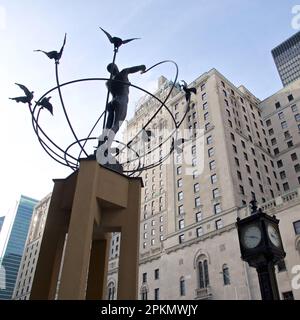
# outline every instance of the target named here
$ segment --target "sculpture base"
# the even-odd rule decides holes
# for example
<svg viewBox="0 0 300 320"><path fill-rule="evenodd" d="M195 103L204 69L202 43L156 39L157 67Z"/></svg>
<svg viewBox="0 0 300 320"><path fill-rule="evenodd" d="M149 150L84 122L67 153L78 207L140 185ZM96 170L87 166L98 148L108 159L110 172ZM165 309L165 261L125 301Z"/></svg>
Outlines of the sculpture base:
<svg viewBox="0 0 300 320"><path fill-rule="evenodd" d="M78 170L65 179L54 180L55 183L46 221L30 297L31 300L52 300L56 298L61 300L106 299L107 276L110 241L110 232L121 232L118 278L117 298L123 300L132 300L137 299L138 291L138 277L140 210L142 178L130 178L101 166L94 160L82 159Z"/></svg>
<svg viewBox="0 0 300 320"><path fill-rule="evenodd" d="M110 163L98 164L101 166L106 168L110 170L112 170L121 174L123 174L123 167L114 157L114 161L111 161L114 163ZM96 160L96 150L93 155L89 155L87 158L87 160Z"/></svg>

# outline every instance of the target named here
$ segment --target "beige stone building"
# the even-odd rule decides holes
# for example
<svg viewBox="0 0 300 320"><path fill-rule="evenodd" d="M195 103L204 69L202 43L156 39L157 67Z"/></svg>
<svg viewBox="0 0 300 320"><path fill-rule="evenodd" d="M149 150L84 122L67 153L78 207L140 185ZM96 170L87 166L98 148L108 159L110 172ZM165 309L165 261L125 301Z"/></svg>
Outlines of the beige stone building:
<svg viewBox="0 0 300 320"><path fill-rule="evenodd" d="M254 195L262 207L268 212L278 215L287 258L280 265L278 275L280 293L283 299L293 298L300 299L300 291L291 288L291 268L300 263L298 238L300 219L299 209L300 155L299 145L300 115L297 110L300 106L300 81L291 84L264 101L260 101L243 86L236 87L214 68L195 80L189 86L197 88L197 94L192 96L192 106L180 128L184 135L188 134L190 139L184 143L183 152L178 148L165 163L142 173L145 186L142 195L140 239L140 272L139 285L140 299L261 299L256 272L241 261L239 245L235 223L237 217L243 217L248 214L247 205ZM155 132L154 138L147 142L143 151L140 146L133 146L142 156L146 151L157 148L155 153L142 157L145 164L150 163L164 156L163 146L158 147L175 127L168 110L162 109L148 128ZM151 98L144 98L137 109L134 118L129 121L124 140L129 142L159 107L159 102ZM177 88L167 104L177 122L181 120L186 109L185 95ZM116 298L118 260L115 254L110 261L110 270L108 280L108 299ZM161 76L156 94L162 101L166 96L171 84Z"/></svg>
<svg viewBox="0 0 300 320"><path fill-rule="evenodd" d="M140 139L132 144L132 149L140 154L142 163L150 168L142 173L144 184L141 204L139 294L139 299L261 299L256 271L241 260L237 232L235 226L236 218L249 215L248 204L254 194L263 210L280 218L280 228L287 257L276 269L281 299L300 299L300 289L292 288L292 281L296 275L292 273L292 268L300 263L300 148L300 80L294 82L267 99L260 101L243 86L236 87L216 70L212 69L195 80L189 85L197 88L197 94L192 96L192 104L178 132L178 137L185 137L184 145L179 145L163 164L152 168L150 164L166 156L170 148L175 127L173 119L179 123L187 109L184 93L176 86L165 108L159 111L149 127L154 134L149 141ZM30 229L15 288L14 299L28 299L50 200L49 195L43 199L34 212ZM125 142L130 141L160 107L160 102L149 96L140 100L133 119L128 122L124 137ZM114 233L112 237L107 284L107 299L116 299L118 282L118 255L120 251L121 233ZM161 76L155 95L164 102L173 83ZM138 163L134 162L127 168L134 168ZM127 156L134 160L134 151Z"/></svg>

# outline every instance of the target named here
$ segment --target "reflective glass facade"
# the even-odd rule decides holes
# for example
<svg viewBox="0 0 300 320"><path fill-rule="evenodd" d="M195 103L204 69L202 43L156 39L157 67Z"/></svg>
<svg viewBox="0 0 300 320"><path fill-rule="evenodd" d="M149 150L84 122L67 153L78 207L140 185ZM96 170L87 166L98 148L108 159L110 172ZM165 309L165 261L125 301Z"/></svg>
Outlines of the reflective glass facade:
<svg viewBox="0 0 300 320"><path fill-rule="evenodd" d="M5 217L3 216L4 217L0 217L0 232L1 232L4 221Z"/></svg>
<svg viewBox="0 0 300 320"><path fill-rule="evenodd" d="M7 245L1 258L0 287L0 300L7 300L11 299L13 293L16 280L25 245L33 211L34 208L38 201L31 198L25 196L21 196L17 210L10 233L8 239Z"/></svg>
<svg viewBox="0 0 300 320"><path fill-rule="evenodd" d="M288 39L272 50L272 54L283 85L286 86L290 83L300 78L300 31Z"/></svg>

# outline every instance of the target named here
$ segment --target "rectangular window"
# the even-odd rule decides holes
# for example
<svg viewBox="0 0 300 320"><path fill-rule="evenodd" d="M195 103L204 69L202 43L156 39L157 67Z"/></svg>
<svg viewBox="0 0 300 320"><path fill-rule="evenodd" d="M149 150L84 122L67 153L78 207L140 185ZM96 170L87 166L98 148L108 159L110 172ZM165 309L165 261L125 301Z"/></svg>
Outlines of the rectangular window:
<svg viewBox="0 0 300 320"><path fill-rule="evenodd" d="M273 135L274 133L274 129L271 129L268 131L269 135Z"/></svg>
<svg viewBox="0 0 300 320"><path fill-rule="evenodd" d="M213 184L217 182L217 175L215 174L211 176L211 183Z"/></svg>
<svg viewBox="0 0 300 320"><path fill-rule="evenodd" d="M197 237L199 237L203 235L203 228L201 227L197 228L196 231Z"/></svg>
<svg viewBox="0 0 300 320"><path fill-rule="evenodd" d="M159 288L156 288L154 291L154 300L159 300Z"/></svg>
<svg viewBox="0 0 300 320"><path fill-rule="evenodd" d="M300 113L299 113L295 115L295 119L298 123L300 120Z"/></svg>
<svg viewBox="0 0 300 320"><path fill-rule="evenodd" d="M212 143L212 136L208 136L210 137L207 137L207 145L211 145Z"/></svg>
<svg viewBox="0 0 300 320"><path fill-rule="evenodd" d="M220 203L216 204L214 206L214 212L215 214L219 214L221 211L221 207Z"/></svg>
<svg viewBox="0 0 300 320"><path fill-rule="evenodd" d="M294 161L298 159L297 156L297 155L298 154L294 153L290 155L292 156L291 157L292 161Z"/></svg>
<svg viewBox="0 0 300 320"><path fill-rule="evenodd" d="M211 161L209 164L210 170L214 170L216 168L216 164L215 160Z"/></svg>
<svg viewBox="0 0 300 320"><path fill-rule="evenodd" d="M242 180L242 176L240 171L237 171L237 176L239 180Z"/></svg>
<svg viewBox="0 0 300 320"><path fill-rule="evenodd" d="M217 188L215 189L213 189L212 194L213 194L213 198L215 199L219 197L220 196L219 189Z"/></svg>
<svg viewBox="0 0 300 320"><path fill-rule="evenodd" d="M284 161L280 160L278 161L277 162L277 167L279 168L283 167L283 162Z"/></svg>
<svg viewBox="0 0 300 320"><path fill-rule="evenodd" d="M159 279L159 269L155 269L154 272L154 278L155 280Z"/></svg>
<svg viewBox="0 0 300 320"><path fill-rule="evenodd" d="M223 226L223 224L222 219L218 219L220 220L216 220L215 225L216 225L216 229L218 230L222 228Z"/></svg>
<svg viewBox="0 0 300 320"><path fill-rule="evenodd" d="M211 157L214 155L214 148L210 148L209 150L208 148L208 156Z"/></svg>
<svg viewBox="0 0 300 320"><path fill-rule="evenodd" d="M185 296L185 280L184 279L180 279L180 296Z"/></svg>
<svg viewBox="0 0 300 320"><path fill-rule="evenodd" d="M292 112L297 112L298 110L297 105L293 105L291 106Z"/></svg>
<svg viewBox="0 0 300 320"><path fill-rule="evenodd" d="M198 208L199 208L201 204L200 197L196 197L198 198L195 198L195 207Z"/></svg>
<svg viewBox="0 0 300 320"><path fill-rule="evenodd" d="M201 213L200 211L196 213L196 222L200 222L202 219L202 211Z"/></svg>
<svg viewBox="0 0 300 320"><path fill-rule="evenodd" d="M282 180L286 178L286 174L285 171L281 171L280 173L280 177Z"/></svg>
<svg viewBox="0 0 300 320"><path fill-rule="evenodd" d="M195 194L197 192L199 192L200 188L200 184L199 183L195 183L197 184L194 184L194 190Z"/></svg>
<svg viewBox="0 0 300 320"><path fill-rule="evenodd" d="M177 168L177 173L179 176L182 172L182 167L180 166L178 167Z"/></svg>
<svg viewBox="0 0 300 320"><path fill-rule="evenodd" d="M197 164L197 160L198 159L194 158L192 160L192 165L194 168Z"/></svg>
<svg viewBox="0 0 300 320"><path fill-rule="evenodd" d="M179 235L179 244L182 244L184 241L184 234L180 234L182 235Z"/></svg>
<svg viewBox="0 0 300 320"><path fill-rule="evenodd" d="M283 187L284 191L289 191L290 187L289 189L289 185L287 181L286 183L283 184Z"/></svg>
<svg viewBox="0 0 300 320"><path fill-rule="evenodd" d="M181 178L177 180L177 185L178 187L182 187L183 183L183 179Z"/></svg>
<svg viewBox="0 0 300 320"><path fill-rule="evenodd" d="M290 102L294 100L294 98L292 94L291 94L289 95L288 96L288 101Z"/></svg>
<svg viewBox="0 0 300 320"><path fill-rule="evenodd" d="M147 281L147 273L143 273L142 277L143 283L146 283Z"/></svg>
<svg viewBox="0 0 300 320"><path fill-rule="evenodd" d="M281 106L280 102L276 102L275 105L276 109L279 109Z"/></svg>
<svg viewBox="0 0 300 320"><path fill-rule="evenodd" d="M192 151L192 155L195 155L196 153L196 146L192 146L191 153Z"/></svg>
<svg viewBox="0 0 300 320"><path fill-rule="evenodd" d="M182 219L178 221L178 223L179 229L183 229L185 225L184 223L184 219Z"/></svg>
<svg viewBox="0 0 300 320"><path fill-rule="evenodd" d="M182 191L178 193L178 201L182 201L183 199L183 192Z"/></svg>
<svg viewBox="0 0 300 320"><path fill-rule="evenodd" d="M203 93L202 95L202 99L203 101L207 99L207 97L206 93Z"/></svg>
<svg viewBox="0 0 300 320"><path fill-rule="evenodd" d="M184 214L184 209L183 205L180 205L178 208L178 214L180 215Z"/></svg>
<svg viewBox="0 0 300 320"><path fill-rule="evenodd" d="M272 138L271 141L272 146L273 145L277 144L277 142L276 138Z"/></svg>
<svg viewBox="0 0 300 320"><path fill-rule="evenodd" d="M299 235L300 233L300 220L297 221L293 223L296 236L297 235Z"/></svg>
<svg viewBox="0 0 300 320"><path fill-rule="evenodd" d="M205 129L206 131L210 129L211 126L210 123L208 123L205 125Z"/></svg>
<svg viewBox="0 0 300 320"><path fill-rule="evenodd" d="M239 186L240 192L243 196L245 194L244 189L244 187L240 185Z"/></svg>
<svg viewBox="0 0 300 320"><path fill-rule="evenodd" d="M208 103L206 101L203 105L203 110L207 110L208 108Z"/></svg>
<svg viewBox="0 0 300 320"><path fill-rule="evenodd" d="M283 119L284 117L284 113L283 112L279 112L278 115L279 119Z"/></svg>
<svg viewBox="0 0 300 320"><path fill-rule="evenodd" d="M288 122L284 121L280 123L282 124L281 125L282 129L286 129L288 126L287 127L287 123ZM295 117L296 119L296 114ZM300 117L300 113L299 116ZM299 119L300 122L300 118Z"/></svg>

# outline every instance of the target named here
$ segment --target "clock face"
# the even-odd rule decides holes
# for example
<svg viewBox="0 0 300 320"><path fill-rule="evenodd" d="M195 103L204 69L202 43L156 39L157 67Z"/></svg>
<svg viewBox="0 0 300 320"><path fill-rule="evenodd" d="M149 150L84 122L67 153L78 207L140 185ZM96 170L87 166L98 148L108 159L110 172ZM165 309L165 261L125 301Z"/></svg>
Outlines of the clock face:
<svg viewBox="0 0 300 320"><path fill-rule="evenodd" d="M269 224L268 223L267 229L268 235L270 240L274 246L279 247L280 247L280 238L278 232L278 231L273 225Z"/></svg>
<svg viewBox="0 0 300 320"><path fill-rule="evenodd" d="M254 225L250 225L244 229L242 236L242 241L244 246L249 249L253 249L253 248L257 247L260 242L262 237L261 232L258 226Z"/></svg>

